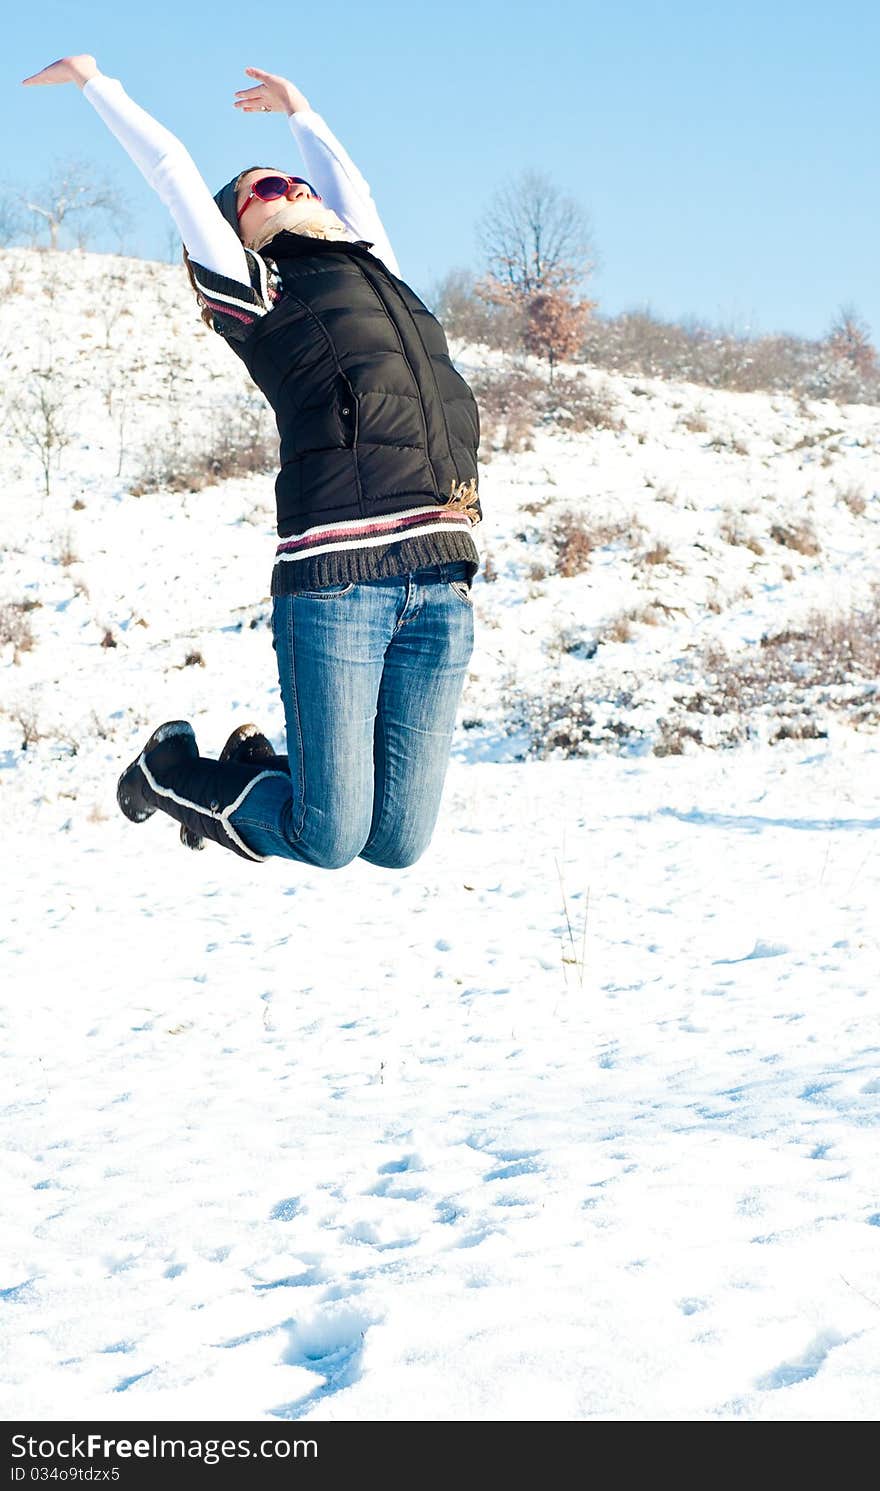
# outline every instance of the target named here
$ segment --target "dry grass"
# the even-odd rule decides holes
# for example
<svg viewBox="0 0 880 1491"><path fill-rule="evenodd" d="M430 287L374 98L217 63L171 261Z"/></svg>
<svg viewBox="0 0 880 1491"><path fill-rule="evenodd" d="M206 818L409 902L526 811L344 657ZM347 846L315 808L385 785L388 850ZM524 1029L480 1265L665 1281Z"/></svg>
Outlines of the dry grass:
<svg viewBox="0 0 880 1491"><path fill-rule="evenodd" d="M867 501L862 490L856 487L849 487L838 493L838 498L854 517L864 516L867 506Z"/></svg>
<svg viewBox="0 0 880 1491"><path fill-rule="evenodd" d="M61 566L68 567L80 562L79 557L75 550L72 533L68 530L56 536L53 546L54 557Z"/></svg>
<svg viewBox="0 0 880 1491"><path fill-rule="evenodd" d="M612 698L603 690L603 712L606 717L601 720L589 681L574 687L553 680L536 695L509 680L501 689L501 699L510 727L525 738L525 757L536 759L582 757L600 748L619 748L642 738L641 729L614 712L629 710L633 696L625 689L618 689Z"/></svg>
<svg viewBox="0 0 880 1491"><path fill-rule="evenodd" d="M225 480L274 471L278 464L278 436L265 409L248 398L215 418L211 431L202 444L181 448L179 437L172 430L166 437L150 447L141 470L130 486L131 494L136 497L160 490L175 492L196 492Z"/></svg>
<svg viewBox="0 0 880 1491"><path fill-rule="evenodd" d="M656 756L677 755L692 749L725 749L755 738L774 743L825 738L834 718L859 730L880 728L880 587L864 608L847 614L809 613L802 625L766 635L755 645L733 654L715 645L691 651L679 666L689 685L680 688L666 717L657 721L653 709L657 678L622 672L618 661L602 669L600 644L631 639L635 625L659 621L663 609L656 603L614 617L600 634L568 624L549 637L545 651L557 667L552 677L526 689L507 682L500 692L512 733L525 737L528 756L583 756L597 749L618 750L649 741Z"/></svg>
<svg viewBox="0 0 880 1491"><path fill-rule="evenodd" d="M731 719L729 738L744 739L751 733L750 721L760 714L776 714L780 721L771 739L811 738L824 731L821 716L826 711L843 714L855 725L880 723L880 594L876 594L866 609L845 614L809 613L801 627L763 636L759 644L734 655L714 646L695 656L692 666L703 682L691 692L679 695L676 701L684 715ZM682 724L680 715L665 723L673 732Z"/></svg>
<svg viewBox="0 0 880 1491"><path fill-rule="evenodd" d="M18 602L8 602L0 607L0 646L11 645L13 650L13 664L20 664L22 654L30 651L34 648L36 639L28 618L28 612L39 607L39 602L25 600Z"/></svg>
<svg viewBox="0 0 880 1491"><path fill-rule="evenodd" d="M597 519L579 510L570 509L557 514L550 528L549 537L556 550L556 572L564 578L570 578L586 570L594 551L624 539L635 543L642 531L638 519Z"/></svg>
<svg viewBox="0 0 880 1491"><path fill-rule="evenodd" d="M720 525L719 532L722 541L732 546L745 547L758 556L765 554L764 546L757 537L749 533L743 522L741 513L728 512L724 517Z"/></svg>
<svg viewBox="0 0 880 1491"><path fill-rule="evenodd" d="M539 426L569 433L583 433L589 430L620 430L622 424L608 391L596 389L585 376L556 374L552 385L544 375L512 361L499 368L486 370L472 379L472 387L479 405L481 428L481 459L485 462L494 449L516 454L533 448L535 432Z"/></svg>
<svg viewBox="0 0 880 1491"><path fill-rule="evenodd" d="M821 546L811 523L804 522L789 524L775 524L771 526L770 537L780 545L800 553L807 557L816 557L821 551Z"/></svg>
<svg viewBox="0 0 880 1491"><path fill-rule="evenodd" d="M679 561L672 557L672 550L665 542L658 540L646 552L641 555L639 562L650 567L663 566L668 570L683 574L686 567Z"/></svg>

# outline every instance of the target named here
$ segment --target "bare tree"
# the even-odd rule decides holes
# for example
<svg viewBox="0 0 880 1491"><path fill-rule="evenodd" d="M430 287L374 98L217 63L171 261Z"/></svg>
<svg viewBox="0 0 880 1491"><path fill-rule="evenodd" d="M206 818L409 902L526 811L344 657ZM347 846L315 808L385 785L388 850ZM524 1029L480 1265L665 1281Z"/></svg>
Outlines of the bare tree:
<svg viewBox="0 0 880 1491"><path fill-rule="evenodd" d="M37 456L42 470L45 496L50 495L52 470L58 463L61 452L72 441L71 403L63 370L59 369L50 347L39 365L34 368L19 394L12 400L9 412L12 428L21 445Z"/></svg>
<svg viewBox="0 0 880 1491"><path fill-rule="evenodd" d="M115 186L97 186L94 177L94 168L87 162L74 156L55 163L46 183L32 193L21 193L21 199L27 210L34 214L48 232L50 249L57 250L61 231L75 214L88 214L89 221L77 223L76 241L81 249L94 235L96 218L102 217L117 225L128 216L128 210Z"/></svg>
<svg viewBox="0 0 880 1491"><path fill-rule="evenodd" d="M577 287L588 279L595 266L591 228L586 214L576 201L563 195L547 175L533 171L527 171L502 187L489 201L480 238L491 279L521 300L534 294Z"/></svg>

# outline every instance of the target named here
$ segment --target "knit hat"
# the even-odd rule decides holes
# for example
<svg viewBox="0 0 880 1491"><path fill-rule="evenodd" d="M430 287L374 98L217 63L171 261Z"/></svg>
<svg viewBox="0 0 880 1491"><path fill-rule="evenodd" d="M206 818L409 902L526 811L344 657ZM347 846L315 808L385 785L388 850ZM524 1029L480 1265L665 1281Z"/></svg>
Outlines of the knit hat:
<svg viewBox="0 0 880 1491"><path fill-rule="evenodd" d="M236 194L237 196L237 186L243 176L254 170L263 169L256 167L251 167L239 173L214 195L214 200L224 218L233 228L237 235L239 230L238 223Z"/></svg>

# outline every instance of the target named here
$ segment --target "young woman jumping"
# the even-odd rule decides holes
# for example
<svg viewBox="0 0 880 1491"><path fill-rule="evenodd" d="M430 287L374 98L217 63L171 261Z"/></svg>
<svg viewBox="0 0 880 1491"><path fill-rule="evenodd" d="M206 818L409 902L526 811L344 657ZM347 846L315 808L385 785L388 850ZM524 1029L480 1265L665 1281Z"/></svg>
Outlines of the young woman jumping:
<svg viewBox="0 0 880 1491"><path fill-rule="evenodd" d="M254 85L235 94L239 111L287 114L310 180L265 166L243 170L213 197L181 142L129 98L119 81L102 75L91 55L62 58L24 81L29 85L75 82L171 212L185 247L184 260L204 318L238 356L274 411L280 435L280 468L276 481L278 544L272 578L273 634L286 722L287 756L278 758L254 726L234 731L218 762L200 756L191 724L179 720L159 727L120 778L117 799L127 818L141 823L159 809L181 824L181 837L196 848L208 837L253 862L277 855L331 869L359 857L383 867L408 867L425 851L437 819L456 712L474 641L470 587L480 562L470 529L482 516L476 490L479 421L473 394L451 363L442 327L403 280L367 184L333 134L293 82L250 67Z"/></svg>

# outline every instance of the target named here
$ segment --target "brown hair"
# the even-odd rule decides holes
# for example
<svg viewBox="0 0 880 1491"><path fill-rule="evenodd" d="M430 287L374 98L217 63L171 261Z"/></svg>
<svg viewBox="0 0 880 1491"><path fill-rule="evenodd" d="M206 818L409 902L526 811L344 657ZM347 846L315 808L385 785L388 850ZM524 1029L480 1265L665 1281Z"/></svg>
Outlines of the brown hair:
<svg viewBox="0 0 880 1491"><path fill-rule="evenodd" d="M197 286L189 257L185 246L182 246L182 259L199 306L202 320L213 331L213 315ZM251 171L263 168L255 167L249 167L240 172L234 181L233 186L236 193L243 178Z"/></svg>
<svg viewBox="0 0 880 1491"><path fill-rule="evenodd" d="M196 283L191 263L186 248L183 246L182 253L183 262L197 301L200 308L201 319L210 329L214 329L213 315Z"/></svg>

